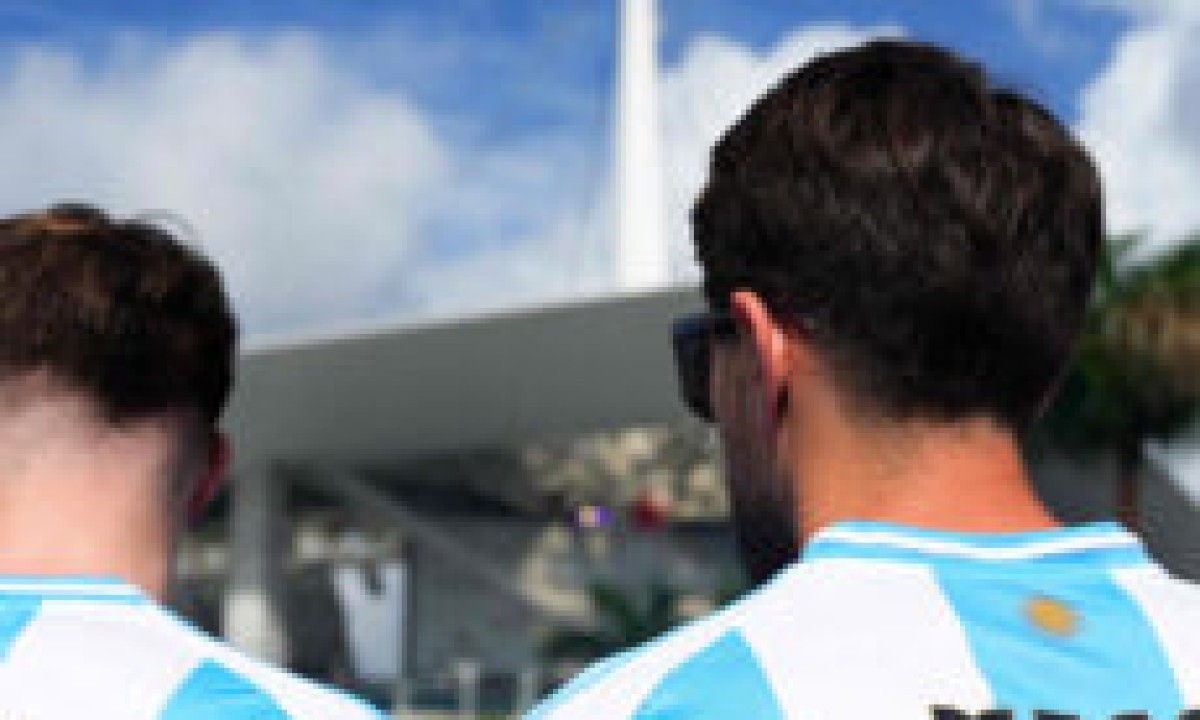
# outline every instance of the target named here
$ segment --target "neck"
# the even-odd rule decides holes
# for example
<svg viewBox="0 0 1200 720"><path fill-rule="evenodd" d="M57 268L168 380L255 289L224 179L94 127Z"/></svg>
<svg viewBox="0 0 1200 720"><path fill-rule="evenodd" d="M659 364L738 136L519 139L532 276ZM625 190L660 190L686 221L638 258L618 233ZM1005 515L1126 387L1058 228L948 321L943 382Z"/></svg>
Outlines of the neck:
<svg viewBox="0 0 1200 720"><path fill-rule="evenodd" d="M0 467L0 574L43 575L93 575L116 576L136 586L156 599L165 599L170 579L176 521L169 509L174 505L169 483L163 480L172 465L170 446L156 431L130 431L119 436L91 437L89 442L48 442L30 447L24 454L0 454L13 460Z"/></svg>
<svg viewBox="0 0 1200 720"><path fill-rule="evenodd" d="M138 587L150 596L160 600L165 600L171 571L172 544L169 530L158 513L110 498L67 494L45 489L52 483L47 483L33 502L26 492L7 487L0 491L0 574L52 576L114 576ZM56 482L67 484L73 483L57 477Z"/></svg>
<svg viewBox="0 0 1200 720"><path fill-rule="evenodd" d="M806 541L813 533L832 523L851 520L883 521L931 529L970 532L1016 532L1054 528L1060 525L1036 495L1015 439L1009 432L989 420L981 419L945 424L907 423L902 426L865 426L861 423L840 423L817 433L810 430L800 446L816 450L800 454L794 469L801 501L799 518L801 538Z"/></svg>
<svg viewBox="0 0 1200 720"><path fill-rule="evenodd" d="M166 480L179 472L182 418L169 413L116 425L108 420L93 399L36 374L28 378L0 383L0 574L47 575L100 575L120 577L157 599L164 599L170 577L176 520L171 509L176 506L172 484Z"/></svg>

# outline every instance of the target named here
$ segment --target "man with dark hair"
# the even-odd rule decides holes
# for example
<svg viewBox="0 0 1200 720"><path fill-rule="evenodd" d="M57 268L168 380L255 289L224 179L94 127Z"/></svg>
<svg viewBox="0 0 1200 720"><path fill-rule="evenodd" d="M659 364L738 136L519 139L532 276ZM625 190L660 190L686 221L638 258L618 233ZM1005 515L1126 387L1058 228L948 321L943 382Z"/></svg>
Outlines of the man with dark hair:
<svg viewBox="0 0 1200 720"><path fill-rule="evenodd" d="M1032 718L1200 717L1200 660L1200 590L1165 574L1133 535L1112 522L1063 528L1034 493L1017 440L1049 403L1079 335L1104 232L1101 184L1088 155L1051 114L1028 99L992 83L981 68L937 47L903 41L882 41L821 57L791 74L755 104L718 144L692 221L710 312L677 324L674 338L688 404L720 427L739 541L758 590L714 616L592 669L533 714L539 720Z"/></svg>
<svg viewBox="0 0 1200 720"><path fill-rule="evenodd" d="M161 229L145 222L115 220L87 206L67 205L0 221L0 717L24 720L365 719L380 717L365 705L257 663L182 623L158 604L167 592L176 537L189 518L196 518L221 487L229 458L228 443L216 426L230 392L238 331L218 274L212 264Z"/></svg>

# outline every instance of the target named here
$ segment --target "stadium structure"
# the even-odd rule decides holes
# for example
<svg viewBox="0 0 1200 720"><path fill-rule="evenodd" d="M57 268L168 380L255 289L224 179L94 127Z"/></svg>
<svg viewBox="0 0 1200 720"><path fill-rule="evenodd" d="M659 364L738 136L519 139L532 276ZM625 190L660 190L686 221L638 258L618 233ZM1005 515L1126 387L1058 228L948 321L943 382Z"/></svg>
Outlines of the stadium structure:
<svg viewBox="0 0 1200 720"><path fill-rule="evenodd" d="M606 630L588 589L600 581L636 591L652 585L670 586L690 613L706 611L737 579L715 444L708 430L689 418L678 398L668 336L670 319L700 306L697 291L668 283L657 99L655 0L623 0L615 146L619 229L613 245L619 290L610 295L417 325L376 326L353 332L271 341L245 351L228 423L238 455L230 494L214 517L180 549L179 607L183 612L254 654L409 708L441 708L468 717L487 707L505 711L524 707L563 671L545 657L546 640L561 630ZM1144 499L1152 547L1181 573L1200 576L1200 557L1187 553L1187 528L1196 520L1196 506L1165 477L1150 478ZM1112 510L1110 469L1060 460L1043 462L1037 474L1048 497L1067 519L1092 519Z"/></svg>

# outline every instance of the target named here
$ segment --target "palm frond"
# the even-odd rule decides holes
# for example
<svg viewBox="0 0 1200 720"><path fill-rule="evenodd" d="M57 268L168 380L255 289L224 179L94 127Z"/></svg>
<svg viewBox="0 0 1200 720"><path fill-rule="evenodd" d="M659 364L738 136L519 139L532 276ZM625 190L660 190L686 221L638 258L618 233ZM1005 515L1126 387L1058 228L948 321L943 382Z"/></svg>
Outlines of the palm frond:
<svg viewBox="0 0 1200 720"><path fill-rule="evenodd" d="M1074 365L1053 408L1044 419L1041 430L1051 444L1074 449L1101 449L1136 445L1147 439L1169 439L1190 426L1200 412L1200 235L1155 258L1133 261L1136 238L1128 236L1114 238L1100 258L1096 294Z"/></svg>

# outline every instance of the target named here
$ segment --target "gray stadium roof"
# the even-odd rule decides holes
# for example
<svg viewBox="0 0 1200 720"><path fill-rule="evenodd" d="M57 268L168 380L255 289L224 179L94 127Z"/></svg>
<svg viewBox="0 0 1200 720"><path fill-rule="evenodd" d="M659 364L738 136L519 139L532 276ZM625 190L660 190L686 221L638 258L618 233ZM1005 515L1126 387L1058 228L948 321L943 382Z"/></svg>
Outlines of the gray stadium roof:
<svg viewBox="0 0 1200 720"><path fill-rule="evenodd" d="M428 324L365 329L354 332L263 343L244 352L227 426L234 438L239 466L274 460L361 460L503 445L533 438L645 423L668 422L685 416L678 395L668 336L670 319L701 306L695 290L673 289L642 294L581 301Z"/></svg>

